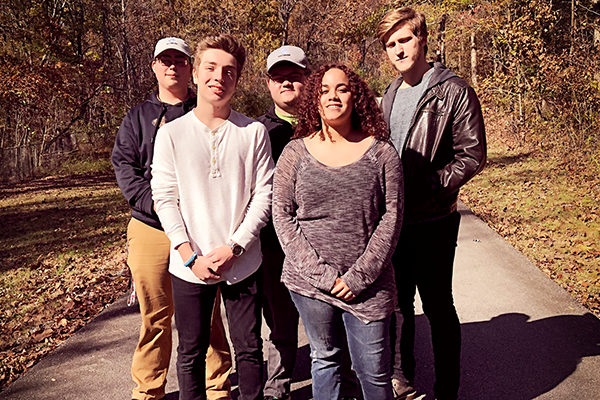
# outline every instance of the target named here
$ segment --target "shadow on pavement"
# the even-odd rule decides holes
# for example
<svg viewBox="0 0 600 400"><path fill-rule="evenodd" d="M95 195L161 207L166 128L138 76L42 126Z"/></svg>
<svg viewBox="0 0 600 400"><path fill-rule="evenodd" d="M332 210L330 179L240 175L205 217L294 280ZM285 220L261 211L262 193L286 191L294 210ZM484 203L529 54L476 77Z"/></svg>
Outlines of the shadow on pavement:
<svg viewBox="0 0 600 400"><path fill-rule="evenodd" d="M495 317L488 321L461 324L462 332L461 387L459 394L460 399L479 400L532 400L552 390L573 373L584 357L600 355L600 320L590 313L582 315L565 315L533 320L527 314L517 313L507 313ZM416 385L419 393L428 393L426 399L433 399L434 370L428 321L424 315L417 315L417 332L415 352L418 363Z"/></svg>

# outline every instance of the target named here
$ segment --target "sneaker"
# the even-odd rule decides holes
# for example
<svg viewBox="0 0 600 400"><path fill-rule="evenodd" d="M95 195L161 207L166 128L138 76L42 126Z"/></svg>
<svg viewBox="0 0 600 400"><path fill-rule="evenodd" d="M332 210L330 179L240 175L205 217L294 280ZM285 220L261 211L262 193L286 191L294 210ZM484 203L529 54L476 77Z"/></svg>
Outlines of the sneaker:
<svg viewBox="0 0 600 400"><path fill-rule="evenodd" d="M392 385L394 397L395 400L413 400L416 395L416 391L414 388L412 383L403 382L403 381L393 378L392 381Z"/></svg>
<svg viewBox="0 0 600 400"><path fill-rule="evenodd" d="M283 397L279 398L281 397L270 396L266 396L265 395L264 400L289 400L290 398L289 396Z"/></svg>

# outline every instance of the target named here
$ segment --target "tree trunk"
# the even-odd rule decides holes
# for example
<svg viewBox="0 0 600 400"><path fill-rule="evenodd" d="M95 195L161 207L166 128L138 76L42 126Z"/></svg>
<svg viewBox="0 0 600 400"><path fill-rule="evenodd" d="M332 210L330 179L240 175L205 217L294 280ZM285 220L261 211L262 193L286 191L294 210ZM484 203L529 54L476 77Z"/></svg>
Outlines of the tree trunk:
<svg viewBox="0 0 600 400"><path fill-rule="evenodd" d="M280 5L278 12L278 17L282 25L282 45L287 45L289 36L289 20L292 12L296 6L299 0L283 0Z"/></svg>
<svg viewBox="0 0 600 400"><path fill-rule="evenodd" d="M108 58L109 52L109 37L107 16L108 12L107 8L103 2L102 9L102 55L101 57L102 65L105 66Z"/></svg>
<svg viewBox="0 0 600 400"><path fill-rule="evenodd" d="M442 64L446 65L445 41L445 31L446 23L448 16L447 14L443 14L440 21L439 26L438 42L437 61L442 63Z"/></svg>
<svg viewBox="0 0 600 400"><path fill-rule="evenodd" d="M570 55L573 55L574 50L575 32L575 12L576 2L575 0L571 0L571 38Z"/></svg>
<svg viewBox="0 0 600 400"><path fill-rule="evenodd" d="M121 56L123 75L123 86L126 92L127 99L131 99L134 94L132 88L133 81L131 59L130 54L130 50L128 42L127 27L127 19L126 15L127 11L127 0L121 0L121 37L122 41L121 48Z"/></svg>
<svg viewBox="0 0 600 400"><path fill-rule="evenodd" d="M476 33L474 30L471 34L471 80L472 86L478 86L477 71L477 51L475 37L476 39Z"/></svg>
<svg viewBox="0 0 600 400"><path fill-rule="evenodd" d="M465 49L464 40L460 40L460 50L458 53L458 72L460 76L464 76L463 72L464 68L463 61L463 56L465 52Z"/></svg>

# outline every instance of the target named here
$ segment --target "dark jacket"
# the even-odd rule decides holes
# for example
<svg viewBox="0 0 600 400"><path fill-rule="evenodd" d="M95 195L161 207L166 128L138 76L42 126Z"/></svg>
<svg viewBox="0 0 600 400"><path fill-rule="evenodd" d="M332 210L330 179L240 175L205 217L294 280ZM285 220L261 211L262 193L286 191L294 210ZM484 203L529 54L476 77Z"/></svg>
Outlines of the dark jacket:
<svg viewBox="0 0 600 400"><path fill-rule="evenodd" d="M404 223L408 224L429 221L443 217L456 210L459 188L484 168L486 157L486 144L484 122L479 101L473 89L463 80L439 63L435 63L432 77L428 86L419 102L408 132L407 138L402 149L397 149L401 155L404 172L404 190L405 194ZM386 89L382 102L383 113L388 126L396 93L402 82L401 75Z"/></svg>
<svg viewBox="0 0 600 400"><path fill-rule="evenodd" d="M276 115L274 106L273 104L267 113L256 120L264 124L267 129L270 138L273 158L276 164L284 148L289 142L294 132L294 127L288 122L283 120ZM268 251L270 255L274 252L278 252L283 260L283 253L273 225L272 218L269 218L267 225L261 231L260 238L264 255Z"/></svg>
<svg viewBox="0 0 600 400"><path fill-rule="evenodd" d="M272 155L275 163L276 163L284 148L290 140L294 133L294 129L290 123L279 118L275 112L275 107L274 105L269 109L268 113L258 118L257 120L265 125L268 131L271 143Z"/></svg>
<svg viewBox="0 0 600 400"><path fill-rule="evenodd" d="M174 105L163 103L158 99L156 93L152 94L148 100L132 108L125 117L118 131L111 158L118 184L124 196L131 208L131 216L152 227L162 230L162 226L154 210L150 183L151 177L151 166L154 150L154 141L158 128L168 122L182 116L193 108L196 103L196 96L191 91L188 99L181 103Z"/></svg>

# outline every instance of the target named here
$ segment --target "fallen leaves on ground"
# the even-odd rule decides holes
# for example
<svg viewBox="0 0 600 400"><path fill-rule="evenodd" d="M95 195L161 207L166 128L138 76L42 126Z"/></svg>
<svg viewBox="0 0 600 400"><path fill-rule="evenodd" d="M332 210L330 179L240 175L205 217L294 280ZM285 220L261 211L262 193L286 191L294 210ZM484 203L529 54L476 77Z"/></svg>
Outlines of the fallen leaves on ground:
<svg viewBox="0 0 600 400"><path fill-rule="evenodd" d="M129 282L129 271L125 263L124 242L128 209L111 175L94 175L74 177L52 178L25 184L0 186L0 388L6 387L125 292Z"/></svg>

